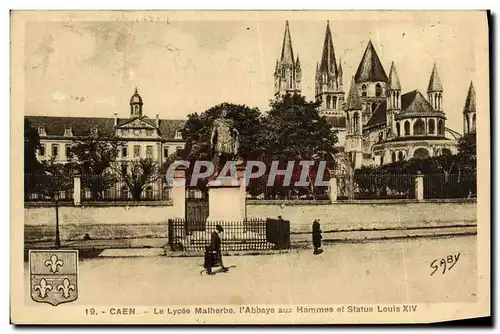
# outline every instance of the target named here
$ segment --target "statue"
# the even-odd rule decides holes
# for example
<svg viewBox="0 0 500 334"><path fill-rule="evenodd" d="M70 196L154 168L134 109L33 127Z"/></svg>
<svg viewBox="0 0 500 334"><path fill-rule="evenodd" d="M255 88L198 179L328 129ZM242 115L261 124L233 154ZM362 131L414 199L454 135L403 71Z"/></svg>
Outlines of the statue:
<svg viewBox="0 0 500 334"><path fill-rule="evenodd" d="M233 120L226 118L227 110L223 110L221 117L215 120L213 124L210 143L211 143L212 157L215 166L216 175L228 160L236 160L239 147L239 131L235 128Z"/></svg>

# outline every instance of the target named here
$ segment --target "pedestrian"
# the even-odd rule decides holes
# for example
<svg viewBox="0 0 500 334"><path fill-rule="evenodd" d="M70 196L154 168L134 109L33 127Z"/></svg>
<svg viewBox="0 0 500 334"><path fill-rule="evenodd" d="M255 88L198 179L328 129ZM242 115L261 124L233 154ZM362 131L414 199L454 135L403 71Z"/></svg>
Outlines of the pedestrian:
<svg viewBox="0 0 500 334"><path fill-rule="evenodd" d="M319 219L315 219L313 222L312 227L312 238L314 249L314 254L320 254L322 251L321 246L322 236L322 232Z"/></svg>
<svg viewBox="0 0 500 334"><path fill-rule="evenodd" d="M206 247L205 256L205 262L204 266L207 274L212 275L212 267L218 266L220 264L223 270L227 271L226 267L224 267L222 259L220 234L224 231L221 225L217 224L215 231L212 232L210 245Z"/></svg>

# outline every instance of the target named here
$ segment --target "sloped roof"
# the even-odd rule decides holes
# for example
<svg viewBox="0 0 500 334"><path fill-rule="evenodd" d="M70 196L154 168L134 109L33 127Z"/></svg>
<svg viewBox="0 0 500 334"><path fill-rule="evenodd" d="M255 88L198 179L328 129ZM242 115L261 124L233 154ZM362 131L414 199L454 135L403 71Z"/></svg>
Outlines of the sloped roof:
<svg viewBox="0 0 500 334"><path fill-rule="evenodd" d="M443 91L443 88L441 80L438 72L436 63L434 63L432 72L430 78L427 91L428 92L436 91L441 92Z"/></svg>
<svg viewBox="0 0 500 334"><path fill-rule="evenodd" d="M443 118L446 116L441 112L435 111L419 90L415 90L401 95L401 106L402 110L399 114L395 116L395 119L399 119L411 117L420 117L424 116L431 117L439 117Z"/></svg>
<svg viewBox="0 0 500 334"><path fill-rule="evenodd" d="M110 136L114 134L114 118L75 117L43 116L26 116L24 117L30 121L32 127L37 128L42 126L45 127L46 133L49 136L63 136L66 128L71 127L74 136L86 136L90 135L93 128L97 128L101 134ZM159 128L162 138L167 139L173 139L175 136L175 131L180 129L184 126L185 120L179 120L161 119L159 122ZM143 116L141 119L155 126L156 120ZM123 124L130 121L130 118L118 118L117 121L118 125Z"/></svg>
<svg viewBox="0 0 500 334"><path fill-rule="evenodd" d="M378 125L385 125L386 123L386 116L387 106L386 101L384 101L379 103L366 124L365 127L370 127Z"/></svg>
<svg viewBox="0 0 500 334"><path fill-rule="evenodd" d="M388 80L388 85L387 89L400 90L401 90L401 87L398 75L393 61L391 64L390 72Z"/></svg>
<svg viewBox="0 0 500 334"><path fill-rule="evenodd" d="M371 41L369 41L366 49L363 56L356 73L355 78L356 83L381 81L385 83L388 79L387 76L379 58L375 50Z"/></svg>
<svg viewBox="0 0 500 334"><path fill-rule="evenodd" d="M468 92L464 108L464 112L476 112L476 96L474 87L472 81L471 81Z"/></svg>
<svg viewBox="0 0 500 334"><path fill-rule="evenodd" d="M358 91L357 88L354 77L353 76L349 90L345 105L345 110L361 110L361 104Z"/></svg>
<svg viewBox="0 0 500 334"><path fill-rule="evenodd" d="M283 41L281 56L281 64L289 64L293 65L294 63L293 49L292 44L290 30L288 21L286 21L285 30Z"/></svg>
<svg viewBox="0 0 500 334"><path fill-rule="evenodd" d="M327 24L325 36L322 56L319 68L320 73L332 73L337 78L338 72L334 50L329 22Z"/></svg>

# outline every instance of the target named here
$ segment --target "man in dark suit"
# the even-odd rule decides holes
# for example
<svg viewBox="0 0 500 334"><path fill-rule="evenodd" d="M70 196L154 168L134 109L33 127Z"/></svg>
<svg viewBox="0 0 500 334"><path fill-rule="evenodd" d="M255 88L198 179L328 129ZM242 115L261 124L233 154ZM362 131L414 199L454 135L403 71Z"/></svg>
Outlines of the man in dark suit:
<svg viewBox="0 0 500 334"><path fill-rule="evenodd" d="M209 275L213 274L212 267L217 266L219 263L224 271L228 270L223 265L221 249L221 240L219 234L223 232L223 229L221 225L216 225L216 230L212 232L210 246L206 247L205 258L205 265L206 271Z"/></svg>

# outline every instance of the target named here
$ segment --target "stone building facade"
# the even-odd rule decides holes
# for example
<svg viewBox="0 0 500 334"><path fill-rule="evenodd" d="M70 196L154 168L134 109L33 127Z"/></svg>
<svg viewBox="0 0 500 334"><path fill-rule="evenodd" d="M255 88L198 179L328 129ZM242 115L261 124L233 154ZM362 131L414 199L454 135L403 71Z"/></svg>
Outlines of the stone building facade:
<svg viewBox="0 0 500 334"><path fill-rule="evenodd" d="M120 119L115 112L114 118L77 117L37 116L24 116L29 121L32 127L38 130L41 147L37 153L37 158L41 161L53 158L59 163L65 163L69 161L71 148L79 138L95 135L108 137L116 135L122 144L119 150L117 160L124 161L142 158L153 158L160 166L171 155L184 148L184 142L181 135L181 130L185 122L184 120L159 119L158 114L155 119L145 116L143 100L136 89L130 99L129 117Z"/></svg>

